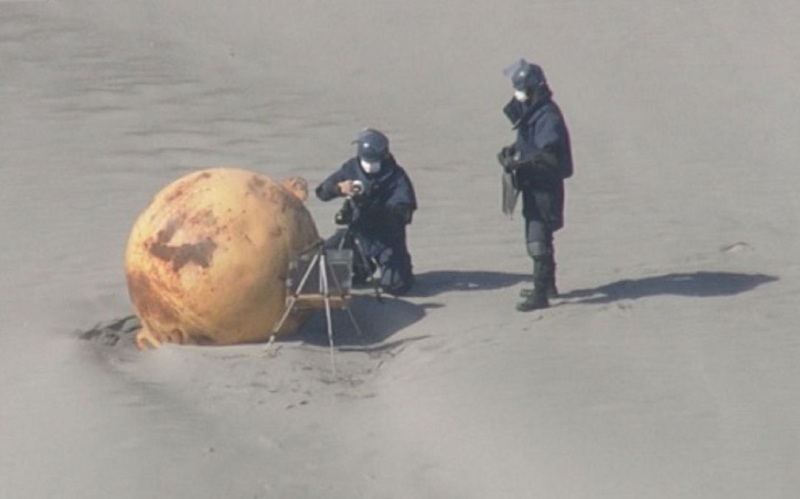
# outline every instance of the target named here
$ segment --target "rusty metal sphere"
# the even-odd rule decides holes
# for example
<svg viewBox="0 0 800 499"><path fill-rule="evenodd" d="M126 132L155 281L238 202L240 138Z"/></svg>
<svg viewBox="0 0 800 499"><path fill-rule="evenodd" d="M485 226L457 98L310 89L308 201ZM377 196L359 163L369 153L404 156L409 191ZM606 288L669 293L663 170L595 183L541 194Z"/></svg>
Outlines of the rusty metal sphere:
<svg viewBox="0 0 800 499"><path fill-rule="evenodd" d="M125 268L130 299L143 327L135 339L139 347L159 346L161 342L208 344L230 344L263 340L271 336L273 327L285 310L285 280L291 256L310 247L320 240L315 223L303 203L306 194L305 181L295 178L281 184L262 174L235 168L215 168L195 172L178 179L159 192L135 222L127 245ZM293 317L281 330L286 333L296 328L301 318Z"/></svg>

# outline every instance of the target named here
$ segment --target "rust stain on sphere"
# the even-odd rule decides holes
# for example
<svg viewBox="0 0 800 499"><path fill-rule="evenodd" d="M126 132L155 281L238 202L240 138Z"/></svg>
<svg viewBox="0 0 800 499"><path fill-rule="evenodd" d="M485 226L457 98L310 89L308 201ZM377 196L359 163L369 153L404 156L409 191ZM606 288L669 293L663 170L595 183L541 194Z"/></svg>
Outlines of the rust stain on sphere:
<svg viewBox="0 0 800 499"><path fill-rule="evenodd" d="M162 342L209 344L230 344L264 340L270 336L273 327L285 310L285 280L291 256L311 246L319 237L314 221L304 205L306 183L294 177L281 184L262 174L235 168L217 168L195 172L177 180L160 191L134 224L126 249L125 268L130 298L143 327L136 339L138 347L157 346ZM296 316L288 320L281 333L290 332L298 326L303 317Z"/></svg>

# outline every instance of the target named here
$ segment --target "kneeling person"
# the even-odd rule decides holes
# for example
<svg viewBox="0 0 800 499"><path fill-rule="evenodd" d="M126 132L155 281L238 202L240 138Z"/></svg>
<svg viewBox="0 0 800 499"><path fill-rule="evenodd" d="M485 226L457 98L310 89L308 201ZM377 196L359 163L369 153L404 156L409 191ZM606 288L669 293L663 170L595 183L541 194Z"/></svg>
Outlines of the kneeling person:
<svg viewBox="0 0 800 499"><path fill-rule="evenodd" d="M316 188L316 196L324 202L339 197L346 197L343 207L337 214L337 223L348 227L339 230L325 243L329 247L343 247L355 250L354 280L358 282L372 275L376 269L380 271L380 285L385 291L397 295L405 294L414 285L411 258L406 245L406 226L411 222L413 213L417 207L416 198L411 180L389 151L389 140L382 132L372 129L365 129L356 137L357 155L347 161Z"/></svg>

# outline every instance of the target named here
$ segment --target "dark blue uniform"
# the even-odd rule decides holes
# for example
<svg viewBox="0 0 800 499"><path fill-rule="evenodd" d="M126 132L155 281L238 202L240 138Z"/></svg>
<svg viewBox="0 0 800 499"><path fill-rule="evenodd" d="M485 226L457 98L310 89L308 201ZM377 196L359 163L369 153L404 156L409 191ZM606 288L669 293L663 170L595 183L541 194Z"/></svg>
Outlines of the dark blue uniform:
<svg viewBox="0 0 800 499"><path fill-rule="evenodd" d="M572 177L573 167L569 134L561 111L552 99L552 95L540 67L522 60L512 74L512 84L519 97L512 99L503 109L516 131L516 141L503 149L497 157L506 171L506 178L511 177L514 190L522 192L525 223L525 235L527 251L534 261L534 288L517 308L522 311L548 307L548 297L556 296L553 233L564 226L564 179ZM516 192L508 204L508 197L504 195L504 212L510 212L513 208L513 201L516 197Z"/></svg>
<svg viewBox="0 0 800 499"><path fill-rule="evenodd" d="M561 111L548 93L534 103L520 103L522 110L521 116L516 126L517 134L514 146L520 166L516 171L516 182L523 195L523 213L526 219L541 221L553 233L564 226L564 179L570 177L573 169L569 136Z"/></svg>
<svg viewBox="0 0 800 499"><path fill-rule="evenodd" d="M328 245L338 245L346 234L354 237L359 246L352 249L361 251L371 265L377 265L380 271L382 288L389 292L398 295L408 291L413 283L412 262L406 243L406 227L411 221L413 213L417 208L416 196L410 178L390 153L381 162L380 171L369 175L361 168L358 157L351 158L317 187L316 194L320 200L327 201L342 196L337 183L348 180L359 180L363 185L363 192L345 201L352 206L352 217L348 225L349 235L345 229L339 231L328 241ZM367 274L371 274L374 269L368 267ZM358 270L358 260L353 265Z"/></svg>

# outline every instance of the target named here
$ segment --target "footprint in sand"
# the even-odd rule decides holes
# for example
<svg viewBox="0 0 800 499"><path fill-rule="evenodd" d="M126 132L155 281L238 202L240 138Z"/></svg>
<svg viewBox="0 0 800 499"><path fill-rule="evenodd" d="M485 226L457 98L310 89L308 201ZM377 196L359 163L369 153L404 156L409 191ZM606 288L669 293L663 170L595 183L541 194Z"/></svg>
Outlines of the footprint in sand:
<svg viewBox="0 0 800 499"><path fill-rule="evenodd" d="M736 243L726 245L720 248L720 252L725 253L738 253L749 252L753 251L753 247L748 244L749 243L739 241L741 242L734 242Z"/></svg>

